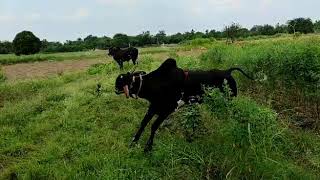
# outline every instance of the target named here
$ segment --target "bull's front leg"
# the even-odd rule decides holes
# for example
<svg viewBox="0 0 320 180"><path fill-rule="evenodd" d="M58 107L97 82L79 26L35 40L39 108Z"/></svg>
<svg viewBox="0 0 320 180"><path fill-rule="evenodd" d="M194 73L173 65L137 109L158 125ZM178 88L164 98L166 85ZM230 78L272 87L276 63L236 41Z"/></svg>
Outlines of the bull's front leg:
<svg viewBox="0 0 320 180"><path fill-rule="evenodd" d="M120 61L118 62L121 70L123 70L123 61L122 60L118 60Z"/></svg>
<svg viewBox="0 0 320 180"><path fill-rule="evenodd" d="M133 138L131 144L130 142L130 146L134 145L140 138L142 133L144 130L144 129L155 114L154 108L150 105L148 110L140 125L140 126L139 130L138 130Z"/></svg>
<svg viewBox="0 0 320 180"><path fill-rule="evenodd" d="M144 151L145 153L150 151L152 150L153 142L154 137L157 130L161 124L168 116L171 112L173 112L174 108L172 111L166 113L160 114L158 118L156 120L152 125L151 130L151 134L145 146Z"/></svg>

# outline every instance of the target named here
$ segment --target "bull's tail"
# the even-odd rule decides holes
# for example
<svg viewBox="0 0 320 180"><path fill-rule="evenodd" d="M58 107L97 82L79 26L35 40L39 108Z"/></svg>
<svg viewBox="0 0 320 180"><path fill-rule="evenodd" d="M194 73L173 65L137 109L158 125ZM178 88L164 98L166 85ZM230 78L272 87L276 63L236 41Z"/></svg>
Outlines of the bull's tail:
<svg viewBox="0 0 320 180"><path fill-rule="evenodd" d="M251 77L245 73L242 69L238 68L231 68L227 70L231 75L232 71L236 70L239 71L245 76L249 79L253 80L255 79Z"/></svg>

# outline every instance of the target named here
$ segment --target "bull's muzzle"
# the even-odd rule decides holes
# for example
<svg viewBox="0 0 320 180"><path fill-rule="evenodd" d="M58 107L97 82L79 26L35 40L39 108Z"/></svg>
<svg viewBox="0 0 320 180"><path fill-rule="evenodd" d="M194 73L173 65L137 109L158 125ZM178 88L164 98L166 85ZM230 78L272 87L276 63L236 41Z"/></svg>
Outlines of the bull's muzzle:
<svg viewBox="0 0 320 180"><path fill-rule="evenodd" d="M128 85L124 85L126 86L123 86L123 90L125 94L126 97L129 98L129 90Z"/></svg>

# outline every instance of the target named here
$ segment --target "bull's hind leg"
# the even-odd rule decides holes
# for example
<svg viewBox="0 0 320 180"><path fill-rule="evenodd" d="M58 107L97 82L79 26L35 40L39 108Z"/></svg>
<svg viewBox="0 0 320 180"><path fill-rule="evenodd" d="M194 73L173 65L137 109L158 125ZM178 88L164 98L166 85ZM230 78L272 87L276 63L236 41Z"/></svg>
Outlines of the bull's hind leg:
<svg viewBox="0 0 320 180"><path fill-rule="evenodd" d="M134 65L138 64L137 59L138 58L134 57L133 56L132 61Z"/></svg>
<svg viewBox="0 0 320 180"><path fill-rule="evenodd" d="M132 59L133 64L136 65L136 60L134 59Z"/></svg>
<svg viewBox="0 0 320 180"><path fill-rule="evenodd" d="M237 84L234 78L230 76L230 77L227 78L227 80L229 87L231 90L231 95L229 96L234 97L238 96L237 95Z"/></svg>
<svg viewBox="0 0 320 180"><path fill-rule="evenodd" d="M119 66L121 71L123 68L123 64L122 60L116 60L116 61Z"/></svg>

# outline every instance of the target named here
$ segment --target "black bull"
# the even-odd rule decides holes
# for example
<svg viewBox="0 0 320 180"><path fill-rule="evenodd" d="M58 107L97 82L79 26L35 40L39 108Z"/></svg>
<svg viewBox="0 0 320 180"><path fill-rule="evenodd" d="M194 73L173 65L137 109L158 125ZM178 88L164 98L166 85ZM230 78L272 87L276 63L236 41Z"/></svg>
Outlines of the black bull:
<svg viewBox="0 0 320 180"><path fill-rule="evenodd" d="M238 68L233 68L226 70L196 71L184 71L180 68L178 68L174 59L167 59L158 69L148 74L141 72L121 74L117 77L115 85L117 95L118 94L125 93L126 97L138 97L146 99L150 102L149 108L142 121L139 129L133 138L132 144L136 143L139 139L146 126L156 113L159 117L153 122L151 129L151 134L145 146L145 152L150 151L152 148L154 136L156 131L164 120L177 108L178 104L177 102L182 99L187 102L189 97L203 94L201 86L202 85L218 87L222 92L224 80L226 80L231 90L231 96L237 96L237 89L236 82L231 75L232 71L237 70L243 73L246 77L251 78Z"/></svg>
<svg viewBox="0 0 320 180"><path fill-rule="evenodd" d="M125 49L121 49L118 47L110 47L109 50L108 55L113 57L113 58L118 64L121 70L122 68L123 70L123 62L132 60L132 61L135 66L138 56L138 49L133 47L130 47Z"/></svg>

